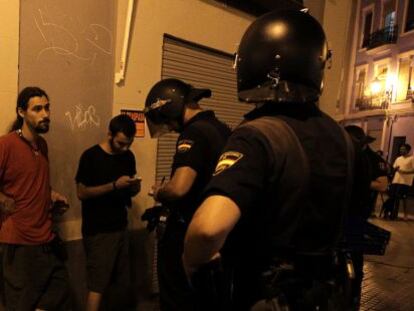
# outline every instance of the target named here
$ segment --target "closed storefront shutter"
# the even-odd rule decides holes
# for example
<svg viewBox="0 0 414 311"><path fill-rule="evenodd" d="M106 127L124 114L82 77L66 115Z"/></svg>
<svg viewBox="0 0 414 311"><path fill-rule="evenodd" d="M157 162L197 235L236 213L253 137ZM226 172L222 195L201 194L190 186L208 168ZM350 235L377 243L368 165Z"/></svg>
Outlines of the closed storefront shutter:
<svg viewBox="0 0 414 311"><path fill-rule="evenodd" d="M200 102L203 109L213 110L216 114L218 118L233 128L241 122L244 114L253 108L251 105L238 103L237 94L236 75L235 71L232 67L233 63L233 59L232 55L183 41L169 36L165 36L163 47L162 78L175 78L180 79L197 87L210 88L212 91L212 98L204 99ZM158 182L164 177L169 178L172 160L175 152L175 145L178 134L169 134L162 136L158 140L156 178Z"/></svg>

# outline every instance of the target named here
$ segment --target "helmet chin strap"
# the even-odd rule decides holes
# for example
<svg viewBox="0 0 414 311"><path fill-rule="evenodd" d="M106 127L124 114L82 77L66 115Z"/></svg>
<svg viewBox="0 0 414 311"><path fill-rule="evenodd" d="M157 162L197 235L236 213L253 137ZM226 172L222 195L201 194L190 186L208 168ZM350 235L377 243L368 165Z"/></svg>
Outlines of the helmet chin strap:
<svg viewBox="0 0 414 311"><path fill-rule="evenodd" d="M179 133L181 133L184 127L185 121L184 123L185 106L184 104L184 106L180 115L181 116L179 116L175 118L170 120L172 121L174 125L174 129L173 130Z"/></svg>

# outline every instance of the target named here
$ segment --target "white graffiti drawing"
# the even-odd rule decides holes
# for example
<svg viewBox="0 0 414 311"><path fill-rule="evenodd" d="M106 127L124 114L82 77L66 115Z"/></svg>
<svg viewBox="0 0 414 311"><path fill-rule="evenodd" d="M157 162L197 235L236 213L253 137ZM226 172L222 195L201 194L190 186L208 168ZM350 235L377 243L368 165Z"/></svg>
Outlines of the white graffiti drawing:
<svg viewBox="0 0 414 311"><path fill-rule="evenodd" d="M76 59L93 65L98 53L102 53L108 55L112 55L112 35L110 30L106 27L102 25L94 23L89 24L82 30L77 30L78 26L72 18L67 17L63 19L57 19L61 23L56 23L52 21L51 15L46 13L47 10L38 9L38 16L34 16L34 22L43 39L47 46L39 51L37 57L38 61L44 53L51 51L60 56L67 57L72 57ZM63 23L71 23L66 26Z"/></svg>
<svg viewBox="0 0 414 311"><path fill-rule="evenodd" d="M91 104L87 109L83 109L82 105L75 105L75 111L73 114L69 111L65 112L65 115L69 120L70 127L72 131L81 130L85 130L92 127L99 127L101 118L96 114L96 108Z"/></svg>
<svg viewBox="0 0 414 311"><path fill-rule="evenodd" d="M93 37L91 38L85 38L86 42L87 41L105 54L110 55L112 54L111 45L112 47L112 38L110 30L102 25L98 24L90 24L85 32L89 30L93 33ZM101 41L103 37L104 37L107 36L107 38L110 44L108 47L101 46Z"/></svg>

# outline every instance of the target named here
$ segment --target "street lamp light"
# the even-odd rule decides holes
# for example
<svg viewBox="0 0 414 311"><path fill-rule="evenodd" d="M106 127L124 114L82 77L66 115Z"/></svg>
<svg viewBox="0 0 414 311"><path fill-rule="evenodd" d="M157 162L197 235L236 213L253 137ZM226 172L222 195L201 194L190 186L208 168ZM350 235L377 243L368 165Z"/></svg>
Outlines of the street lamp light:
<svg viewBox="0 0 414 311"><path fill-rule="evenodd" d="M371 89L371 93L372 95L376 95L381 91L382 85L381 81L377 76L371 83L370 87Z"/></svg>

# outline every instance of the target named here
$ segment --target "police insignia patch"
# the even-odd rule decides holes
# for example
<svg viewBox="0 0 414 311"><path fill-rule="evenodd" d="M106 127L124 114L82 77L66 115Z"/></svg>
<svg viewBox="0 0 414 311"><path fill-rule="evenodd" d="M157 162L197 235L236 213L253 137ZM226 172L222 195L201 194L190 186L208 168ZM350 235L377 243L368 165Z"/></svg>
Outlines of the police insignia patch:
<svg viewBox="0 0 414 311"><path fill-rule="evenodd" d="M177 145L177 151L178 153L182 153L186 152L190 150L194 143L194 141L190 140L180 140Z"/></svg>
<svg viewBox="0 0 414 311"><path fill-rule="evenodd" d="M233 151L230 151L223 153L220 157L217 165L213 174L213 176L215 176L219 174L225 170L229 168L239 161L243 156L241 153Z"/></svg>

